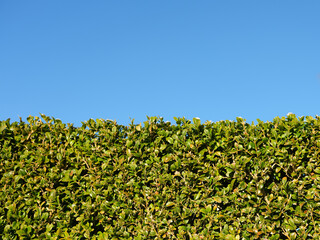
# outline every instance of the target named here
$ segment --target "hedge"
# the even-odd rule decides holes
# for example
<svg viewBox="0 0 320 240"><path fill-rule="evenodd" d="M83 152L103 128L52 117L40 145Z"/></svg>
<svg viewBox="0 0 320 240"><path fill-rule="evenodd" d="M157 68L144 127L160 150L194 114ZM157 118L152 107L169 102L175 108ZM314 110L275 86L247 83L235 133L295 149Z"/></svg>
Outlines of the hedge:
<svg viewBox="0 0 320 240"><path fill-rule="evenodd" d="M61 120L46 116L27 118L27 122L0 121L0 236L5 239L228 239L320 239L320 197L319 193L320 169L320 117L298 117L291 113L286 117L275 117L272 122L247 123L240 117L233 121L208 122L202 123L195 117L192 122L184 118L175 118L176 123L165 122L160 117L150 117L142 124L119 125L115 121L98 119L83 122L81 127L75 127L71 124L64 124Z"/></svg>

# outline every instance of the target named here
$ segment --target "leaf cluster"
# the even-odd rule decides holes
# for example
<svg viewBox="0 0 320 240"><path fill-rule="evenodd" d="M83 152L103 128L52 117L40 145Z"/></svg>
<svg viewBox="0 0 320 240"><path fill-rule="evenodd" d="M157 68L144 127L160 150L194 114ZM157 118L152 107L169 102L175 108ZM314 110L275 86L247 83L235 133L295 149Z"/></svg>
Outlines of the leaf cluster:
<svg viewBox="0 0 320 240"><path fill-rule="evenodd" d="M0 121L0 236L5 239L222 239L320 239L320 196L319 192L320 170L320 117L297 117L292 114L286 117L276 118L271 122L258 121L256 125L247 123L242 117L234 121L207 122L202 124L196 117L192 122L184 118L175 118L176 124L164 122L162 118L150 117L142 124L119 125L114 121L98 119L86 121L78 128L47 116L29 117L26 122Z"/></svg>

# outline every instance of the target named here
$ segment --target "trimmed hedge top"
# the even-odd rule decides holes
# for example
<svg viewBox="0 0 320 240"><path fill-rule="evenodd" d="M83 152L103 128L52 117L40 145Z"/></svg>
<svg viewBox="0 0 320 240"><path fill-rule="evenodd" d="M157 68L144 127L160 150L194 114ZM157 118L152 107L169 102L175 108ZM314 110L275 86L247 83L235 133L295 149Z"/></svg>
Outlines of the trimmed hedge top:
<svg viewBox="0 0 320 240"><path fill-rule="evenodd" d="M286 117L276 118L271 122L258 121L256 125L247 123L241 117L234 121L207 122L203 124L196 117L192 122L184 118L175 118L175 125L153 116L142 124L119 125L111 120L91 119L78 128L46 116L27 118L28 122L0 121L0 236L5 239L219 239L320 239L320 197L319 193L320 169L320 118L305 117L298 118L292 114Z"/></svg>

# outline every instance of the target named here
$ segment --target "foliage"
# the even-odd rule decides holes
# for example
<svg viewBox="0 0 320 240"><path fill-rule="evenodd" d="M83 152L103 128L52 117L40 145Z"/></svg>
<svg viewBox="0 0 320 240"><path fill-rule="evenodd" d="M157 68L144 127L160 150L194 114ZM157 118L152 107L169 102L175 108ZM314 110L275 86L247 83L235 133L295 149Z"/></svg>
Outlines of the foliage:
<svg viewBox="0 0 320 240"><path fill-rule="evenodd" d="M26 123L22 121L10 123L10 119L0 122L0 236L5 239L222 239L320 239L320 197L319 192L320 170L320 118L305 117L298 118L292 114L286 117L276 118L271 122L258 121L256 125L247 123L241 117L234 121L207 122L203 124L196 117L192 122L184 118L175 118L175 125L156 117L150 117L142 124L119 125L114 121L100 119L84 122L78 129L71 124L66 125L59 120L42 115L42 120L38 117L29 117Z"/></svg>

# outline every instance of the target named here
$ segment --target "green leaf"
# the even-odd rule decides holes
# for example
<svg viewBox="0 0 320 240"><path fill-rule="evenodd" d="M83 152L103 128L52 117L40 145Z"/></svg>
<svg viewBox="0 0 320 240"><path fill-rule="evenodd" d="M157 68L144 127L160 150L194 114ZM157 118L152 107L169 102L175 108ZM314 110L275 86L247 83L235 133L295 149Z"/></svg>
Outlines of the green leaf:
<svg viewBox="0 0 320 240"><path fill-rule="evenodd" d="M162 152L166 147L166 145L165 144L161 144L160 149Z"/></svg>
<svg viewBox="0 0 320 240"><path fill-rule="evenodd" d="M193 123L197 126L198 126L202 123L201 122L200 118L193 118Z"/></svg>
<svg viewBox="0 0 320 240"><path fill-rule="evenodd" d="M219 203L223 202L222 201L221 197L217 196L214 196L213 199L215 202Z"/></svg>
<svg viewBox="0 0 320 240"><path fill-rule="evenodd" d="M60 162L62 160L62 156L59 152L57 155L57 158Z"/></svg>
<svg viewBox="0 0 320 240"><path fill-rule="evenodd" d="M5 121L1 122L0 130L0 134L5 128L6 130L7 126L5 122L3 122Z"/></svg>
<svg viewBox="0 0 320 240"><path fill-rule="evenodd" d="M171 207L175 205L175 203L173 202L167 202L166 207Z"/></svg>
<svg viewBox="0 0 320 240"><path fill-rule="evenodd" d="M168 142L171 144L172 144L174 140L170 137L167 137L166 140Z"/></svg>
<svg viewBox="0 0 320 240"><path fill-rule="evenodd" d="M128 139L126 143L127 147L131 147L133 145L133 141L129 140Z"/></svg>

